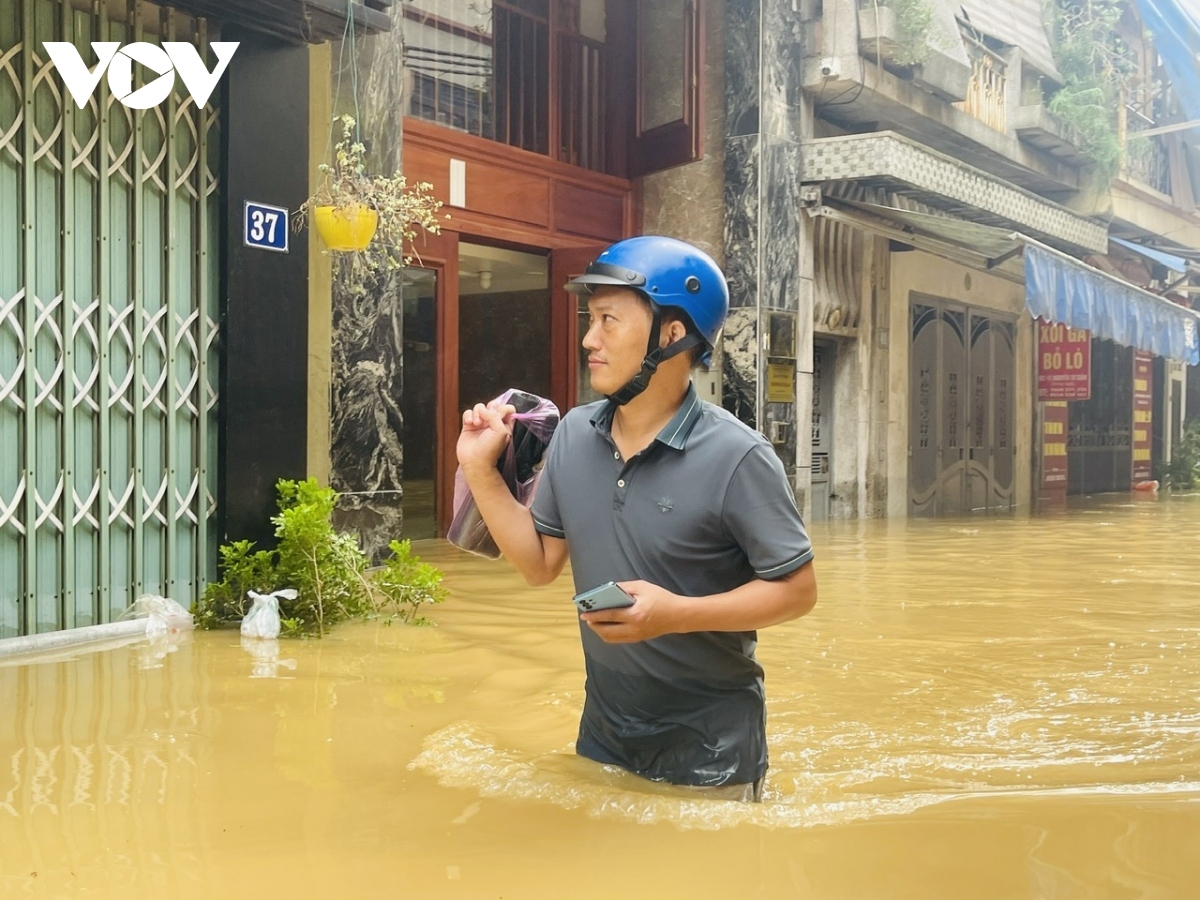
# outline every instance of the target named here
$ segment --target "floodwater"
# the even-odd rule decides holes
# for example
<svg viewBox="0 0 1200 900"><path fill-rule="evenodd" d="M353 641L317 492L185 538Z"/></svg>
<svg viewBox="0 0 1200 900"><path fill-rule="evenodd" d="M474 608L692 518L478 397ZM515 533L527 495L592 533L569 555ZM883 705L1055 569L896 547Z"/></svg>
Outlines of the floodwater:
<svg viewBox="0 0 1200 900"><path fill-rule="evenodd" d="M541 590L524 587L510 568L427 542L418 551L445 568L452 598L433 612L436 628L348 624L323 641L285 641L252 655L234 633L199 633L177 645L137 644L38 665L0 666L0 896L196 897L613 898L1186 898L1200 892L1200 497L1119 498L1087 503L1055 517L846 523L814 528L821 599L810 617L761 633L759 654L767 672L770 769L765 803L752 805L706 800L580 760L571 751L582 694L582 665L567 577Z"/></svg>

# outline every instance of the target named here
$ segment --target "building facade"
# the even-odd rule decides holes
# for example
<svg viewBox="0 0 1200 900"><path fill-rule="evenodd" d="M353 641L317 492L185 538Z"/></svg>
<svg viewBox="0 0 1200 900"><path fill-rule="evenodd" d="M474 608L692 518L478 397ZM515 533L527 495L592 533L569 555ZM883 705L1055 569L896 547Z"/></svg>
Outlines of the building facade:
<svg viewBox="0 0 1200 900"><path fill-rule="evenodd" d="M1198 221L1192 200L1190 132L1153 133L1136 144L1110 178L1100 171L1097 151L1049 107L1066 79L1039 3L928 0L924 33L906 35L895 7L847 2L641 2L457 5L448 0L406 6L404 167L441 188L463 246L507 247L553 260L527 220L566 225L581 262L606 240L636 232L669 234L698 243L726 265L733 308L715 371L698 377L708 398L720 402L772 439L809 518L948 514L1028 508L1067 493L1127 490L1168 458L1187 410L1187 365L1195 363L1195 318L1187 309ZM1088 330L1092 398L1047 406L1034 310L1051 306L1045 291L1029 290L1027 258L1043 259L1063 282L1072 333ZM1187 117L1140 16L1131 4L1116 27L1131 71L1120 96L1117 140ZM434 523L444 527L453 460L447 448L459 409L500 392L518 376L455 337L461 393L443 370L442 471L418 464L442 488ZM525 316L558 328L552 395L561 406L588 399L576 373L578 329L558 314L565 294L540 307L516 302L507 316L494 309L516 338ZM491 265L461 254L457 294L477 310L499 303L477 278ZM565 190L555 179L610 174L621 205ZM1096 289L1131 320L1116 327L1087 296L1090 273L1104 273ZM1135 347L1152 356L1148 379L1135 376ZM550 385L549 371L520 375L531 385Z"/></svg>

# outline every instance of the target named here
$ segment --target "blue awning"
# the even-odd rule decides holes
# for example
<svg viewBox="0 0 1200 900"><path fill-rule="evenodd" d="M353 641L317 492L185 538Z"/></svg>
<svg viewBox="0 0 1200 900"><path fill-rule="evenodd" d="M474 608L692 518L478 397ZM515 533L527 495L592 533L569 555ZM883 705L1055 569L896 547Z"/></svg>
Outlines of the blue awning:
<svg viewBox="0 0 1200 900"><path fill-rule="evenodd" d="M1187 272L1187 262L1184 258L1170 254L1160 250L1140 245L1130 241L1115 237L1110 235L1109 240L1160 264L1173 271L1182 274Z"/></svg>
<svg viewBox="0 0 1200 900"><path fill-rule="evenodd" d="M1188 121L1200 120L1200 2L1196 0L1137 0L1137 5L1146 26L1152 34L1155 48L1162 60Z"/></svg>
<svg viewBox="0 0 1200 900"><path fill-rule="evenodd" d="M1191 365L1200 364L1200 315L1190 310L1085 265L1072 258L1027 238L1023 238L1027 307L1034 316L1076 328L1088 329L1093 335Z"/></svg>

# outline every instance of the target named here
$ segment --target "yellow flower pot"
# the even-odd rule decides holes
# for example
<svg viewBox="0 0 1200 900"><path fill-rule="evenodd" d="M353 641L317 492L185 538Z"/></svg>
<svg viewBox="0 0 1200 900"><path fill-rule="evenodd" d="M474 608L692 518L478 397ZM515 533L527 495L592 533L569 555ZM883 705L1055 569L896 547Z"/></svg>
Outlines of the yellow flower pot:
<svg viewBox="0 0 1200 900"><path fill-rule="evenodd" d="M378 212L362 206L348 207L318 206L313 213L317 230L327 247L335 251L350 252L364 250L369 244L374 235L378 225Z"/></svg>

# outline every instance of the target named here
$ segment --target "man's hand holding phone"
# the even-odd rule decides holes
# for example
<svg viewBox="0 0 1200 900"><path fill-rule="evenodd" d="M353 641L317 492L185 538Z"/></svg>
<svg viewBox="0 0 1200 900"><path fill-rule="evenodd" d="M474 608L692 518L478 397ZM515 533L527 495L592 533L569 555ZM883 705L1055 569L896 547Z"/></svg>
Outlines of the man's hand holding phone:
<svg viewBox="0 0 1200 900"><path fill-rule="evenodd" d="M635 643L679 630L674 624L682 598L656 585L643 581L632 581L619 583L608 583L576 597L576 604L581 613L581 618L596 634L608 643ZM590 606L583 606L585 600Z"/></svg>
<svg viewBox="0 0 1200 900"><path fill-rule="evenodd" d="M624 608L634 605L635 599L614 582L609 582L575 596L574 602L581 613L594 611Z"/></svg>

